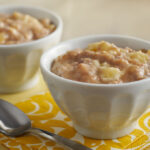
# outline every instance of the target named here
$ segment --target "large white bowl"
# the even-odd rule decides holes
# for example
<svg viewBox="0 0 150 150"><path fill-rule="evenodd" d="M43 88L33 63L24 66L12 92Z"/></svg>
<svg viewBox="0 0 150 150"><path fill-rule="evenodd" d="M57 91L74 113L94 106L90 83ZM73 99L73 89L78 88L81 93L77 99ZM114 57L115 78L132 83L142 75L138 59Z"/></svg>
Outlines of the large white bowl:
<svg viewBox="0 0 150 150"><path fill-rule="evenodd" d="M125 47L127 46L134 49L150 49L150 43L141 39L126 36L112 35L94 35L96 36L83 37L65 42L58 45L47 51L41 58L41 67L44 78L56 102L63 111L72 119L75 129L80 133L86 136L99 139L110 139L120 137L125 135L129 133L134 129L136 125L137 119L141 116L148 106L150 102L150 78L134 82L119 84L93 84L74 81L60 77L51 72L50 69L53 60L58 56L63 54L68 51L78 48L84 48L90 43L99 41L104 40L111 42L121 47Z"/></svg>
<svg viewBox="0 0 150 150"><path fill-rule="evenodd" d="M60 40L62 33L62 29L63 27L61 18L53 12L41 8L26 6L22 6L10 5L8 6L0 6L0 13L7 13L9 14L15 12L13 11L18 11L27 14L31 15L37 18L50 18L56 26L56 30L52 33L45 37L37 40L25 43L8 45L0 45L0 93L7 93L21 91L32 87L36 84L38 80L38 76L37 73L39 69L40 57L43 52L43 50L45 50L58 43Z"/></svg>

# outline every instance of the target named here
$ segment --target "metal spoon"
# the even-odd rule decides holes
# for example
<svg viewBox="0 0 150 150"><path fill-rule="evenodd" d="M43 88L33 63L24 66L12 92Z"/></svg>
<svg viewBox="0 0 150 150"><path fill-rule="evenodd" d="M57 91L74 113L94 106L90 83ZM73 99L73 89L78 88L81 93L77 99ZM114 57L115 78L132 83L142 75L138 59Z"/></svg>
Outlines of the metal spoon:
<svg viewBox="0 0 150 150"><path fill-rule="evenodd" d="M5 101L0 99L0 132L8 136L13 136L11 137L18 136L19 136L25 133L29 132L37 134L42 136L59 143L60 144L62 144L67 147L72 149L73 150L93 150L91 149L86 147L80 144L65 138L50 132L42 130L43 129L33 128L31 126L31 122L29 118L19 109L13 105Z"/></svg>

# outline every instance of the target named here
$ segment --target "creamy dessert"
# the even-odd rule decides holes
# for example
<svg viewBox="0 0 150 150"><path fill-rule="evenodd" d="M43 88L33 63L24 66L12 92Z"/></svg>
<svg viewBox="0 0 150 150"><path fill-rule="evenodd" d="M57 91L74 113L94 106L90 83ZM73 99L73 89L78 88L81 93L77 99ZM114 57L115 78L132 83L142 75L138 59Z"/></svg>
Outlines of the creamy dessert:
<svg viewBox="0 0 150 150"><path fill-rule="evenodd" d="M103 41L95 43L89 44L87 48L83 49L77 49L70 51L69 51L63 55L56 58L53 62L51 67L51 71L57 75L71 80L74 80L82 82L104 84L115 84L135 81L144 79L149 77L150 75L150 51L148 50L134 50L128 47L124 48L117 47L117 46L111 43L104 41Z"/></svg>
<svg viewBox="0 0 150 150"><path fill-rule="evenodd" d="M15 44L27 42L39 39L48 35L56 29L56 27L49 18L44 18L38 19L32 16L18 12L15 12L9 15L7 14L0 14L0 44Z"/></svg>

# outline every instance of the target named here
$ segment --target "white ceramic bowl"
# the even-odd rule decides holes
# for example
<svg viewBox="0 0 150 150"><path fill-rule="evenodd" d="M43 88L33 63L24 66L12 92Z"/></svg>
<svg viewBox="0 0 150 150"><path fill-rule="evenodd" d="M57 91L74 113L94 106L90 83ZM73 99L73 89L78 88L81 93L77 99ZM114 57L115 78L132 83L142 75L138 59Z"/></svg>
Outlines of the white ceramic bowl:
<svg viewBox="0 0 150 150"><path fill-rule="evenodd" d="M22 6L11 5L7 6L0 6L0 13L7 13L9 14L15 12L13 11L18 11L27 14L31 15L37 18L49 18L53 21L56 26L56 30L52 33L45 37L37 40L25 43L8 45L0 45L0 93L7 93L21 91L32 87L36 84L38 80L38 76L37 73L39 69L40 57L43 52L43 50L45 50L58 43L60 40L62 33L62 29L63 27L61 18L53 12L41 8L26 6Z"/></svg>
<svg viewBox="0 0 150 150"><path fill-rule="evenodd" d="M97 42L103 40L111 42L121 47L125 47L127 46L134 49L150 49L150 42L146 41L136 38L126 36L112 35L94 35L96 36L83 37L65 42L58 45L47 51L41 58L41 67L44 78L56 102L63 111L72 119L74 126L78 132L86 136L99 139L110 139L120 137L125 135L131 132L135 128L137 120L140 116L146 109L150 102L150 78L134 82L119 84L92 84L74 81L60 77L51 72L50 69L52 61L58 56L63 54L68 51L78 48L84 48L90 43Z"/></svg>

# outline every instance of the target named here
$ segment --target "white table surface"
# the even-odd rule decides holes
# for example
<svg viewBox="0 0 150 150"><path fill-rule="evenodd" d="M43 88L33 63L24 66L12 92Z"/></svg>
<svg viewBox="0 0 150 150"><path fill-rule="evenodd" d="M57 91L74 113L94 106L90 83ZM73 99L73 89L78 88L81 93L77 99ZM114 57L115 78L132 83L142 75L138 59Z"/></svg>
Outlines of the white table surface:
<svg viewBox="0 0 150 150"><path fill-rule="evenodd" d="M17 4L30 5L44 7L53 11L54 11L61 16L64 22L64 29L63 36L62 40L66 40L75 37L87 35L92 34L124 34L138 37L150 40L150 35L149 31L150 25L150 0L0 0L0 5L7 4Z"/></svg>

